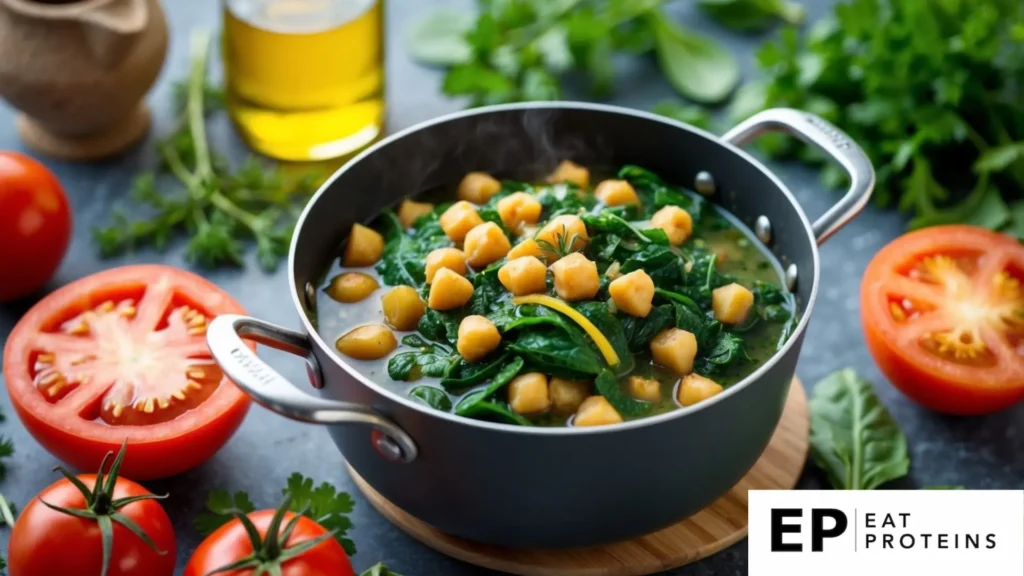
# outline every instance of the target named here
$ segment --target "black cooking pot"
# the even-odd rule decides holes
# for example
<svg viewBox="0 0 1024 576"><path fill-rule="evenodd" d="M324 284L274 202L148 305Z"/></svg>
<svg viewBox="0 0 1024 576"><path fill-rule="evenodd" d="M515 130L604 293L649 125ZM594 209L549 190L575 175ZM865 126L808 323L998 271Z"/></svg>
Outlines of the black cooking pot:
<svg viewBox="0 0 1024 576"><path fill-rule="evenodd" d="M383 139L337 171L312 198L298 222L289 257L291 297L306 330L299 333L244 316L220 316L209 326L208 341L214 357L230 378L262 405L293 419L325 425L349 464L380 494L405 511L443 531L467 539L515 547L565 547L589 545L633 537L675 523L708 505L738 482L761 455L779 421L818 289L819 259L817 246L856 215L869 199L875 174L865 153L841 131L816 116L787 108L762 111L721 137L663 117L624 108L582 103L557 102L515 104L474 109L429 121ZM425 406L367 379L314 331L315 286L336 257L353 223L366 222L410 195L458 181L466 172L476 170L524 179L545 173L565 158L590 166L641 165L675 184L690 184L747 223L785 266L787 283L796 294L801 321L785 347L747 378L700 405L613 426L590 428L523 427L463 418ZM736 146L771 128L789 132L816 146L843 165L853 181L849 193L812 225L789 190L764 166ZM307 358L309 378L322 397L311 396L288 383L244 346L240 336Z"/></svg>

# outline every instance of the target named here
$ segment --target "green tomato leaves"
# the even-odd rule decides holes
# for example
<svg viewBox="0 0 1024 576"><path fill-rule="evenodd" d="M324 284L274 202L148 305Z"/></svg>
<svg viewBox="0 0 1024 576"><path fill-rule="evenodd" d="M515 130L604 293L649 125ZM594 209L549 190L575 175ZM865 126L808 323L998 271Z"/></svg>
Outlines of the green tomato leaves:
<svg viewBox="0 0 1024 576"><path fill-rule="evenodd" d="M870 490L907 475L910 464L906 437L874 392L870 383L860 377L851 369L844 369L831 374L815 385L809 404L811 419L810 445L815 463L825 471L832 486L838 489L857 490Z"/></svg>

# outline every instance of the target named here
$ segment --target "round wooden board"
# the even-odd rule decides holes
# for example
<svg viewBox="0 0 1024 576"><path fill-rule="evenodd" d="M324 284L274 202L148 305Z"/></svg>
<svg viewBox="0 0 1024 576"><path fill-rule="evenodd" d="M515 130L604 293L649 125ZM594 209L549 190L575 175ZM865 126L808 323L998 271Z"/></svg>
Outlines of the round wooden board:
<svg viewBox="0 0 1024 576"><path fill-rule="evenodd" d="M806 395L800 382L794 379L780 423L762 456L744 478L725 495L704 510L676 524L645 536L609 545L583 549L537 550L510 549L467 541L447 535L409 515L383 498L349 466L349 471L355 483L378 512L411 536L441 553L478 566L522 576L643 576L682 566L717 553L745 537L747 533L747 491L753 489L793 489L800 476L808 453L809 421Z"/></svg>

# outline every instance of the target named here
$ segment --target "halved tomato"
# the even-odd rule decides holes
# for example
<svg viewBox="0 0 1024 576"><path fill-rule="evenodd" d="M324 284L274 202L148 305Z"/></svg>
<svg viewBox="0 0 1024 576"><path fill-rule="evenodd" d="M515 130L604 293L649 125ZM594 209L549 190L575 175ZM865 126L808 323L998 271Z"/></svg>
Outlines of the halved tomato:
<svg viewBox="0 0 1024 576"><path fill-rule="evenodd" d="M941 412L955 414L982 414L1005 408L1024 398L1024 257L1024 248L1015 239L977 227L957 225L928 228L904 235L883 248L868 265L861 287L861 316L867 344L880 369L896 387L921 404Z"/></svg>
<svg viewBox="0 0 1024 576"><path fill-rule="evenodd" d="M212 359L205 340L207 321L221 313L243 313L242 307L223 290L195 274L167 266L139 265L112 269L89 276L65 286L42 299L16 325L5 346L3 370L10 399L26 428L49 452L78 469L97 469L106 453L118 450L127 437L132 447L122 466L123 475L135 480L166 477L193 468L212 456L239 427L250 405L248 397L230 382Z"/></svg>

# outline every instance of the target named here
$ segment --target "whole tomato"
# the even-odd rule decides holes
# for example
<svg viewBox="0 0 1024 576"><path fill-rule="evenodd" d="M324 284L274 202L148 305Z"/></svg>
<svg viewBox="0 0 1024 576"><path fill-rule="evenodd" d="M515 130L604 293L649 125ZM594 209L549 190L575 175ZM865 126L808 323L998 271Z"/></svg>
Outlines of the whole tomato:
<svg viewBox="0 0 1024 576"><path fill-rule="evenodd" d="M0 302L5 302L29 295L42 287L53 275L63 258L71 238L72 220L67 198L57 178L42 163L16 152L0 151L0 248L0 277Z"/></svg>
<svg viewBox="0 0 1024 576"><path fill-rule="evenodd" d="M221 576L250 576L263 573L260 568L280 564L280 576L353 576L353 570L343 548L328 530L309 518L286 511L287 502L277 510L261 510L234 519L217 529L200 544L188 562L183 576L204 576L232 564L239 568L216 573ZM259 535L259 541L254 542L246 528L246 523ZM278 537L287 534L287 539L278 545ZM270 531L271 525L279 529L274 532Z"/></svg>
<svg viewBox="0 0 1024 576"><path fill-rule="evenodd" d="M97 475L85 474L74 477L62 470L66 477L43 490L20 513L11 532L8 553L9 573L13 576L172 576L175 567L176 543L172 523L154 495L137 483L116 476L124 449L101 485L96 482ZM100 525L109 523L112 527L112 537L105 539ZM109 565L104 573L103 560L105 548L109 555ZM81 482L83 486L76 486L72 478Z"/></svg>

